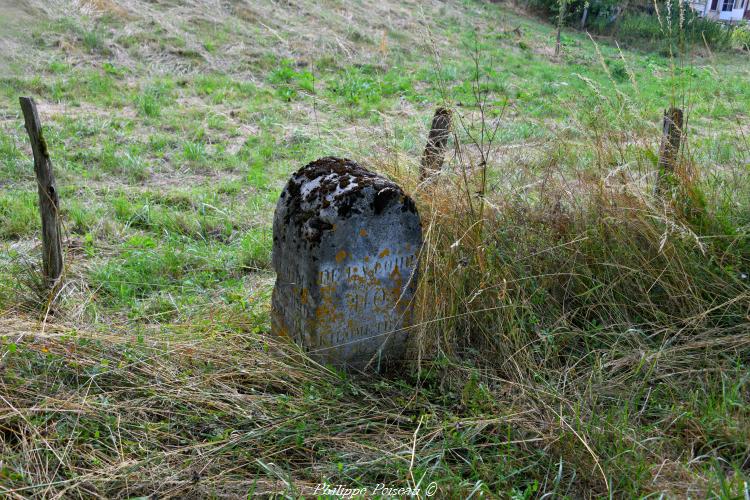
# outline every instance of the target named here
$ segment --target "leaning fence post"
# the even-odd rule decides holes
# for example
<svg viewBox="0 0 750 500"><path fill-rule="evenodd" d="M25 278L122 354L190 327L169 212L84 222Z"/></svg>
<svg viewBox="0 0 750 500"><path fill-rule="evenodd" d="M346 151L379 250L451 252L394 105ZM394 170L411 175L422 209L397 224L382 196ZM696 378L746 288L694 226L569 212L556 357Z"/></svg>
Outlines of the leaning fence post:
<svg viewBox="0 0 750 500"><path fill-rule="evenodd" d="M424 180L434 172L439 171L442 167L443 162L448 140L450 136L452 113L450 109L439 107L436 111L433 118L427 142L421 162L420 171L420 180Z"/></svg>
<svg viewBox="0 0 750 500"><path fill-rule="evenodd" d="M681 108L671 107L664 112L663 128L663 132L660 146L658 164L658 176L656 188L656 194L660 192L666 179L672 176L674 173L681 142L683 126L683 112Z"/></svg>
<svg viewBox="0 0 750 500"><path fill-rule="evenodd" d="M42 255L44 275L50 288L58 282L63 270L63 261L59 217L59 201L46 141L43 135L35 101L29 97L19 97L21 109L24 115L26 129L30 139L34 160L34 168L37 181L42 229Z"/></svg>

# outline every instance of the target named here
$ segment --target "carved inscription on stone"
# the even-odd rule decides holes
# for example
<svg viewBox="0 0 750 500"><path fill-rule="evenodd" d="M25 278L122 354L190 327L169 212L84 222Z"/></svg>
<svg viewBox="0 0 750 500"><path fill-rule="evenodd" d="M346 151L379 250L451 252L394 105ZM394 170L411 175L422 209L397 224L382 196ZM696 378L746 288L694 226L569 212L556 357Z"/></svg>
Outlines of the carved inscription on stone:
<svg viewBox="0 0 750 500"><path fill-rule="evenodd" d="M417 279L418 255L421 244L421 223L413 202L396 184L361 167L352 161L328 157L307 165L292 176L278 202L274 219L273 265L278 275L272 298L273 331L299 342L311 356L321 362L360 369L398 360L403 356L404 343L412 323L413 297Z"/></svg>

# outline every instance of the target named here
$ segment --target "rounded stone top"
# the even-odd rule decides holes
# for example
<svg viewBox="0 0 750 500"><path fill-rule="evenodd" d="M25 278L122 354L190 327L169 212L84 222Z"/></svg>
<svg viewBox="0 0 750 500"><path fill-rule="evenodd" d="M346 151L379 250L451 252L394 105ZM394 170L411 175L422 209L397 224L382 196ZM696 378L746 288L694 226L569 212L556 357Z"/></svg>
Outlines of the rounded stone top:
<svg viewBox="0 0 750 500"><path fill-rule="evenodd" d="M302 237L310 242L316 242L324 231L332 228L338 223L355 216L377 216L387 209L392 209L394 202L401 205L401 210L416 213L416 208L413 202L397 184L366 169L350 159L331 157L324 157L308 164L293 174L281 194L276 214L286 226L299 228Z"/></svg>
<svg viewBox="0 0 750 500"><path fill-rule="evenodd" d="M297 342L316 360L338 366L362 369L373 366L385 366L403 358L405 342L412 322L422 236L421 222L414 203L397 184L360 166L352 160L332 157L326 157L310 163L293 174L280 195L274 216L272 265L277 274L272 299L272 330Z"/></svg>

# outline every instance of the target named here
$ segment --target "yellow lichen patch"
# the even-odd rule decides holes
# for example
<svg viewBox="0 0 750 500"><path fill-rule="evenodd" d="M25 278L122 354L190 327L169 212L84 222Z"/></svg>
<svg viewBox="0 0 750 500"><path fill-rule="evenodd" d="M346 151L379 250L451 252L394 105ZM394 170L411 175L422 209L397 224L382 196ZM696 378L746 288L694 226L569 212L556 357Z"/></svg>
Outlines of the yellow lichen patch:
<svg viewBox="0 0 750 500"><path fill-rule="evenodd" d="M383 258L389 256L390 254L390 250L386 248L378 255L379 258Z"/></svg>
<svg viewBox="0 0 750 500"><path fill-rule="evenodd" d="M273 311L272 313L274 321L272 323L272 333L282 337L291 338L289 334L288 329L285 322L283 318L277 311Z"/></svg>
<svg viewBox="0 0 750 500"><path fill-rule="evenodd" d="M320 304L315 310L315 316L318 322L318 326L324 329L326 325L332 325L338 321L343 320L343 312L336 306L338 305L336 293L336 288L334 284L328 286L320 287Z"/></svg>
<svg viewBox="0 0 750 500"><path fill-rule="evenodd" d="M300 302L303 304L307 304L308 298L308 292L307 288L302 288L300 296Z"/></svg>
<svg viewBox="0 0 750 500"><path fill-rule="evenodd" d="M347 256L347 252L345 250L341 250L336 254L335 258L337 263L341 263L346 257Z"/></svg>
<svg viewBox="0 0 750 500"><path fill-rule="evenodd" d="M359 235L362 237L366 237L368 233L367 232L363 227L361 230L360 228Z"/></svg>

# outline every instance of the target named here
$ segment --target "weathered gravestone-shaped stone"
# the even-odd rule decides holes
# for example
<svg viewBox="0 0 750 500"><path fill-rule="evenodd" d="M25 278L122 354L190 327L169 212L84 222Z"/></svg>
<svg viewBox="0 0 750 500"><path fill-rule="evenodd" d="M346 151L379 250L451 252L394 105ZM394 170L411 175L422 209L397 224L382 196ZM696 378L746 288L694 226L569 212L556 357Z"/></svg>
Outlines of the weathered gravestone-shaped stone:
<svg viewBox="0 0 750 500"><path fill-rule="evenodd" d="M272 320L274 333L291 338L305 348L309 355L320 362L357 369L384 366L403 357L405 340L413 318L413 298L417 280L418 253L422 244L421 222L413 201L394 183L361 167L351 160L327 157L311 163L294 173L284 189L277 204L273 226L273 266L277 274L272 300Z"/></svg>

